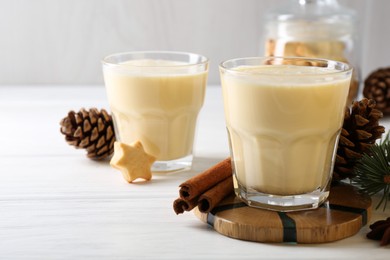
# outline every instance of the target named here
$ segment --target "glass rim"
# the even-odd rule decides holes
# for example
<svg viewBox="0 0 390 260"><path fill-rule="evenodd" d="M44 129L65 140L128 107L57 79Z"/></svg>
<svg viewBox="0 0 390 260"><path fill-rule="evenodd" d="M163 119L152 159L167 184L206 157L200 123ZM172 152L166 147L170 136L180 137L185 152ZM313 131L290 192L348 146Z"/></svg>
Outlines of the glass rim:
<svg viewBox="0 0 390 260"><path fill-rule="evenodd" d="M200 58L200 61L195 63L188 63L172 65L139 65L135 64L125 65L128 67L143 68L141 67L155 68L180 67L180 68L184 67L188 67L201 65L205 65L209 63L209 59L205 56L200 54L190 52L172 51L130 51L126 52L123 52L113 53L104 57L101 61L103 65L110 66L122 66L122 64L118 62L109 62L108 59L109 59L116 56L118 57L127 55L142 54L164 54L168 55L197 56ZM133 59L129 59L127 60L131 60Z"/></svg>
<svg viewBox="0 0 390 260"><path fill-rule="evenodd" d="M235 70L232 68L236 68L241 65L228 68L226 64L230 62L245 61L243 60L252 61L259 60L263 61L270 60L288 60L318 62L325 63L329 65L321 68L330 68L335 70L329 72L321 73L321 75L330 75L341 74L351 72L353 68L350 64L343 62L329 59L317 58L306 57L292 56L254 56L250 57L235 58L223 61L219 64L219 68L226 71L240 75L252 75L275 76L280 76L280 74L270 73L266 71L259 73L255 73ZM242 64L242 66L256 66L260 65L269 66L275 65L273 64ZM302 66L313 67L321 67L319 66L315 66L292 64L285 64L288 66L294 66L298 67ZM310 73L302 73L298 75L312 76L317 75ZM297 74L283 74L283 77L287 76L287 77L291 76L295 77ZM337 65L341 66L341 70L336 68ZM277 65L284 65L282 64L275 64ZM331 65L331 67L328 66Z"/></svg>

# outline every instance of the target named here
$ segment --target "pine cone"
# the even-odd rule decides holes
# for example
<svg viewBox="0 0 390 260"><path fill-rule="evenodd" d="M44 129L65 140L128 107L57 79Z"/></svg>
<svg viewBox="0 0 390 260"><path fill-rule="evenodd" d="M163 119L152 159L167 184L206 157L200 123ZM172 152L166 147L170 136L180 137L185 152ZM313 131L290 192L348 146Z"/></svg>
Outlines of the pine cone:
<svg viewBox="0 0 390 260"><path fill-rule="evenodd" d="M386 68L381 68L371 73L366 79L364 83L363 95L367 98L372 99L376 101L376 108L381 111L385 114L390 114L390 67Z"/></svg>
<svg viewBox="0 0 390 260"><path fill-rule="evenodd" d="M115 135L113 129L113 124L112 117L103 109L99 110L95 108L88 110L82 108L78 113L71 111L69 112L67 117L63 118L60 123L61 127L60 129L61 133L65 135L65 139L67 143L76 147L77 148L83 148L87 150L87 157L95 160L99 160L108 157L113 153L114 149Z"/></svg>
<svg viewBox="0 0 390 260"><path fill-rule="evenodd" d="M377 221L369 226L371 230L366 236L367 238L375 240L379 240L381 241L380 246L384 246L388 244L390 244L390 217L389 217L385 220L381 220Z"/></svg>
<svg viewBox="0 0 390 260"><path fill-rule="evenodd" d="M384 127L379 125L379 119L383 117L383 113L375 108L375 101L371 99L363 99L360 101L354 101L351 110L346 108L344 121L339 142L333 176L333 180L338 181L346 178L350 178L354 177L353 167L354 167L357 160L361 158L363 154L369 151L370 147L374 145L377 139L379 139L385 131Z"/></svg>

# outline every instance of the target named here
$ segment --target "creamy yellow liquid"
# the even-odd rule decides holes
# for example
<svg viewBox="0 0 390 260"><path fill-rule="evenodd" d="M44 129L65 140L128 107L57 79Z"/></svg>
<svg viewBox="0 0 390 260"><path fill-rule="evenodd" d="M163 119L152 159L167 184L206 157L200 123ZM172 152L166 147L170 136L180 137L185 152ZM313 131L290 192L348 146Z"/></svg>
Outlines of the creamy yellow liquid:
<svg viewBox="0 0 390 260"><path fill-rule="evenodd" d="M332 169L333 154L337 144L338 134L341 129L349 86L349 79L341 78L339 74L330 74L331 70L323 68L280 65L273 66L237 67L237 73L251 73L244 77L227 73L223 74L222 78L226 123L233 152L235 172L237 180L244 187L268 194L281 195L293 195L311 192L327 185ZM265 73L278 75L263 77L255 73Z"/></svg>
<svg viewBox="0 0 390 260"><path fill-rule="evenodd" d="M204 101L207 72L192 72L181 63L172 61L150 60L134 60L120 64L120 68L104 68L104 77L110 106L114 117L115 127L121 142L130 143L140 139L147 153L156 157L160 161L174 160L191 154L193 145L195 129L198 114Z"/></svg>

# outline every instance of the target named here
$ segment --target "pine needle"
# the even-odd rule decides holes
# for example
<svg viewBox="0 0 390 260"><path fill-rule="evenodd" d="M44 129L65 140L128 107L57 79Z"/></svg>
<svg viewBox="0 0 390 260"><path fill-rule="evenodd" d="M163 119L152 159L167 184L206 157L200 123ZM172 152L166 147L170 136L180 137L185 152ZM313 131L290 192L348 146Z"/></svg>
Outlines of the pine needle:
<svg viewBox="0 0 390 260"><path fill-rule="evenodd" d="M363 154L362 158L358 160L354 169L356 176L352 179L353 183L359 187L362 191L367 193L370 197L383 191L383 194L376 208L377 210L383 203L383 211L385 210L390 199L390 183L387 183L385 177L389 178L390 174L390 143L389 132L385 137L378 145L378 143L371 147L367 153Z"/></svg>

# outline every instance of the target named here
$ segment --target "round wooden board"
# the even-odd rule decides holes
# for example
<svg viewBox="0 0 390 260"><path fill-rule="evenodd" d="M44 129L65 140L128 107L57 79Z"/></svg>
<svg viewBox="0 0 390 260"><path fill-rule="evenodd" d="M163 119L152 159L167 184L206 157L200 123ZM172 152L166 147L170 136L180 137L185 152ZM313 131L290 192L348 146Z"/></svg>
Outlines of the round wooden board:
<svg viewBox="0 0 390 260"><path fill-rule="evenodd" d="M218 232L229 237L245 240L260 242L284 242L307 243L319 243L335 241L354 235L366 224L371 215L371 200L369 196L360 193L352 185L344 184L339 184L331 188L330 195L327 201L321 205L318 209L285 213L265 210L249 207L234 195L225 199L209 213L201 213L196 207L194 211L197 217L204 222L210 225Z"/></svg>

